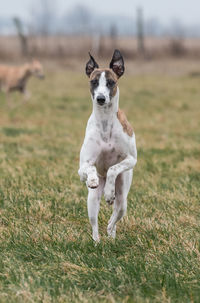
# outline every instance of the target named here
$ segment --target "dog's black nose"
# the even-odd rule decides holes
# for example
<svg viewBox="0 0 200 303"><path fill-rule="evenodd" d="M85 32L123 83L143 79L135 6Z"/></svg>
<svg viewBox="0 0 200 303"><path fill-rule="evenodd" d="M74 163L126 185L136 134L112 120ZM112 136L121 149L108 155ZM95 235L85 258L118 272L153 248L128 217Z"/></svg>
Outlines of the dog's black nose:
<svg viewBox="0 0 200 303"><path fill-rule="evenodd" d="M105 100L105 96L101 95L100 95L97 97L97 101L99 105L103 105L104 104L106 99Z"/></svg>

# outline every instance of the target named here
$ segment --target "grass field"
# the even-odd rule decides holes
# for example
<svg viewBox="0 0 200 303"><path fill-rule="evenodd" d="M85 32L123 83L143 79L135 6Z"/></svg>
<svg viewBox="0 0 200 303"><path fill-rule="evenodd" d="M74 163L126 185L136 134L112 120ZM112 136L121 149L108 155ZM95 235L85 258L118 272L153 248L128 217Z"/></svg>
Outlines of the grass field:
<svg viewBox="0 0 200 303"><path fill-rule="evenodd" d="M59 70L54 74L49 70L45 81L31 79L29 86L33 96L28 104L20 106L20 96L13 94L13 104L18 105L11 109L7 107L3 93L0 97L0 302L164 302L200 302L200 150L200 76L193 77L187 73L179 75L164 75L150 74L126 75L120 81L120 105L125 111L135 130L138 150L138 161L134 175L133 185L129 195L127 216L118 224L117 238L114 242L106 237L107 223L112 209L102 200L99 220L101 241L96 247L91 238L91 229L88 221L86 203L87 191L85 185L80 182L77 172L79 163L79 152L84 136L86 122L91 111L91 104L86 77L83 73Z"/></svg>

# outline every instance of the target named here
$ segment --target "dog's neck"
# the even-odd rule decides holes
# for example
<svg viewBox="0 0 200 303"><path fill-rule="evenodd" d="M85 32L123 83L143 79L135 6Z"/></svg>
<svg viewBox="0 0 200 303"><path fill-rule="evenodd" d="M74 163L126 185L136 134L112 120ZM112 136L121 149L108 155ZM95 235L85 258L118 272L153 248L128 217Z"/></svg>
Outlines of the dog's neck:
<svg viewBox="0 0 200 303"><path fill-rule="evenodd" d="M26 64L25 63L23 67L24 73L24 78L29 78L32 74L32 68L31 64L27 63Z"/></svg>
<svg viewBox="0 0 200 303"><path fill-rule="evenodd" d="M93 114L95 117L96 121L108 120L111 121L116 115L118 111L119 105L119 88L117 88L117 91L115 95L111 100L110 103L102 106L99 106L93 99Z"/></svg>

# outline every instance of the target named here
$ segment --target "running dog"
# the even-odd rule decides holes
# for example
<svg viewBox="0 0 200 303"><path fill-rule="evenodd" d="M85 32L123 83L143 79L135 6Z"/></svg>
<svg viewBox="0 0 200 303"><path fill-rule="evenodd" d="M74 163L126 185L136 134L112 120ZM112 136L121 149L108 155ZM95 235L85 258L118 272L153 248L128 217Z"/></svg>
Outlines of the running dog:
<svg viewBox="0 0 200 303"><path fill-rule="evenodd" d="M44 78L44 74L42 65L41 64L38 60L34 60L30 63L27 63L21 66L14 66L0 65L0 89L5 92L8 100L9 102L9 93L13 91L17 91L21 92L24 96L24 99L27 100L29 96L29 94L26 89L27 82L31 75L35 76L39 78Z"/></svg>
<svg viewBox="0 0 200 303"><path fill-rule="evenodd" d="M87 124L84 142L81 149L80 156L80 167L78 172L81 181L86 182L88 189L88 196L87 203L89 219L92 227L92 236L94 241L99 242L98 223L98 215L100 207L100 201L103 194L105 199L108 204L114 204L112 215L108 223L107 232L109 236L115 238L116 234L116 223L125 215L127 207L127 197L132 181L133 169L137 161L137 154L135 136L133 130L124 113L119 107L119 96L118 79L124 74L124 60L119 50L115 50L109 68L101 69L89 52L90 58L86 65L86 73L90 81L90 89L93 106L93 110Z"/></svg>

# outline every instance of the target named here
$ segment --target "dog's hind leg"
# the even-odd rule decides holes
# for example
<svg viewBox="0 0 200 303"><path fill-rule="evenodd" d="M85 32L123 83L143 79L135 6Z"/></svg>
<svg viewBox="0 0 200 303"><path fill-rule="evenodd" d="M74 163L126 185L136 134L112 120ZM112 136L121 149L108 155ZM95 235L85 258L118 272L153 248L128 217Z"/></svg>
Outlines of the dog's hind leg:
<svg viewBox="0 0 200 303"><path fill-rule="evenodd" d="M109 221L108 224L107 230L108 236L115 238L116 234L116 223L125 215L127 208L127 200L128 192L129 192L132 180L132 169L128 171L124 172L117 177L115 185L115 199L113 208L113 212Z"/></svg>
<svg viewBox="0 0 200 303"><path fill-rule="evenodd" d="M105 186L105 181L103 178L99 178L99 185L98 187L93 189L88 187L88 198L87 203L89 220L91 224L92 228L92 236L94 241L99 242L98 223L98 215L100 207L100 203L103 192L104 184Z"/></svg>

